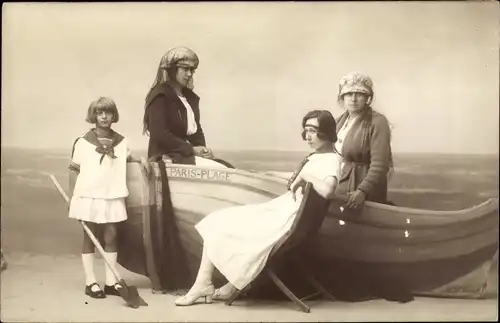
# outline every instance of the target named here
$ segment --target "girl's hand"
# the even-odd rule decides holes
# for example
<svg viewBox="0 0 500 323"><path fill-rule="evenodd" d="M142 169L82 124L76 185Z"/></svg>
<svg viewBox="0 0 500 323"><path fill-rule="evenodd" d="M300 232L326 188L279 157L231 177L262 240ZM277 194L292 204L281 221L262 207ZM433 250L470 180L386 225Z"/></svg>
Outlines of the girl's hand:
<svg viewBox="0 0 500 323"><path fill-rule="evenodd" d="M360 190L356 190L356 191L348 193L348 197L349 199L347 203L346 204L347 207L353 208L357 208L357 207L362 205L364 202L366 198L366 194L362 191Z"/></svg>
<svg viewBox="0 0 500 323"><path fill-rule="evenodd" d="M141 157L139 161L144 170L146 174L148 177L151 172L151 165L148 160L144 157Z"/></svg>

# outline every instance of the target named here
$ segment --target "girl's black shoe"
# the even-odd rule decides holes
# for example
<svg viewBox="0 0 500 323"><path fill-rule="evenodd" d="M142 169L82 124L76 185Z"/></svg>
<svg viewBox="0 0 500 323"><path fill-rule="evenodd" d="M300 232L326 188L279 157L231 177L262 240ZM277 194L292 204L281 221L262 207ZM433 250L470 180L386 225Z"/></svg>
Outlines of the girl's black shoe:
<svg viewBox="0 0 500 323"><path fill-rule="evenodd" d="M107 285L106 284L104 288L104 292L107 296L108 295L120 296L120 293L118 289L123 288L119 283L115 283L115 284L111 286Z"/></svg>
<svg viewBox="0 0 500 323"><path fill-rule="evenodd" d="M99 285L96 283L94 283L85 287L85 294L93 298L104 298L106 297L105 293L101 290ZM98 291L92 291L92 286L93 286L96 285L100 288L99 289Z"/></svg>

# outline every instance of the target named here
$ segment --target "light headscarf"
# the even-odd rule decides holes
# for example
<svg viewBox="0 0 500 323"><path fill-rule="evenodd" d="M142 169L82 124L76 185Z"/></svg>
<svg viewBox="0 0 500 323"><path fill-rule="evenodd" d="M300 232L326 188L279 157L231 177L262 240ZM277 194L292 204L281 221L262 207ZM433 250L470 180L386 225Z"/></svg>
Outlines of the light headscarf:
<svg viewBox="0 0 500 323"><path fill-rule="evenodd" d="M146 100L145 109L147 110L150 95L153 89L160 84L171 82L170 78L168 74L168 69L175 67L188 67L197 68L199 63L199 59L195 52L189 48L185 47L178 47L170 49L168 52L167 51L161 59L158 68L156 77L151 87L146 96ZM192 90L194 87L193 78L191 78L187 86L188 89ZM147 133L148 129L146 120L147 116L145 116L144 125L144 129L143 133Z"/></svg>
<svg viewBox="0 0 500 323"><path fill-rule="evenodd" d="M175 66L177 67L181 66L198 68L199 61L198 57L194 51L186 47L175 47L177 48L170 49L162 58L159 64L156 78L155 79L151 88L152 89L159 84L171 81L170 80L167 71L170 68ZM194 86L191 78L188 88L192 90Z"/></svg>

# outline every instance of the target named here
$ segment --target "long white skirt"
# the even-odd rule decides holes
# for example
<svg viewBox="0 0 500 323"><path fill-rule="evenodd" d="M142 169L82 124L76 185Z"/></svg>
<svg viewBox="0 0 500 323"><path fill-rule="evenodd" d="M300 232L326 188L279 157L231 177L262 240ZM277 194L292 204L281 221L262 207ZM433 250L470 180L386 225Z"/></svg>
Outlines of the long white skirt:
<svg viewBox="0 0 500 323"><path fill-rule="evenodd" d="M127 215L125 202L125 198L107 199L80 197L74 196L71 200L69 212L69 217L72 218L89 222L98 223L112 223L124 221L127 219Z"/></svg>
<svg viewBox="0 0 500 323"><path fill-rule="evenodd" d="M265 265L271 250L277 241L290 229L301 202L301 195L295 202L289 192L275 199L265 203L240 206L219 210L210 214L197 224L196 228L204 240L204 247L209 258L220 272L237 288L241 290L245 287L261 272Z"/></svg>

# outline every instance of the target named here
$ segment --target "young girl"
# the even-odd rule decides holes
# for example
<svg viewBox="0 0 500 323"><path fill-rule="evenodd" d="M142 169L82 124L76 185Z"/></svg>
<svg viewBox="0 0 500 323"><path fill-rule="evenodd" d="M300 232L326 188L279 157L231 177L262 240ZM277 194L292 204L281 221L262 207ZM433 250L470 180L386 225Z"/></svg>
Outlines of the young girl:
<svg viewBox="0 0 500 323"><path fill-rule="evenodd" d="M70 188L72 195L68 217L84 221L94 234L100 231L104 233L104 237L106 256L111 266L116 270L117 256L117 231L116 224L127 219L125 200L129 193L126 183L126 162L138 162L131 155L126 138L111 129L112 124L118 122L119 116L116 104L109 98L101 97L89 105L86 121L96 126L89 130L86 134L76 140L73 147L72 158L70 166ZM106 265L106 284L103 291L97 283L94 271L94 259L95 247L88 235L84 232L82 259L86 280L85 294L95 298L104 298L108 295L119 295L118 289L121 288L111 270ZM141 159L141 163L145 164L145 160Z"/></svg>

